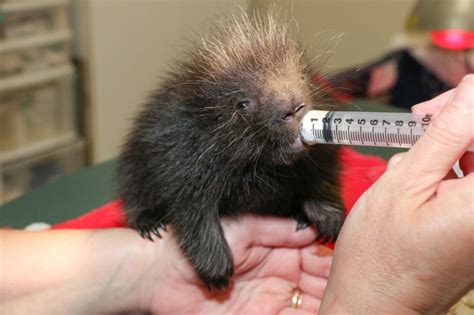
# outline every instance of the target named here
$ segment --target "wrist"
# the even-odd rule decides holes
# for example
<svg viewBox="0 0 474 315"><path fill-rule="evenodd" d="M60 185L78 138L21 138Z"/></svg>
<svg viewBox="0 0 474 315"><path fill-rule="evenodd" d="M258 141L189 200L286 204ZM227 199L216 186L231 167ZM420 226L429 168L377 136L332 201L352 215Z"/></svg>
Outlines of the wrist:
<svg viewBox="0 0 474 315"><path fill-rule="evenodd" d="M416 308L412 307L409 300L404 299L408 296L402 292L404 286L398 286L399 284L395 276L390 279L378 275L378 271L373 269L367 273L361 269L356 268L354 269L346 268L340 273L337 265L331 272L331 273L323 298L319 314L401 314L414 315L421 314Z"/></svg>
<svg viewBox="0 0 474 315"><path fill-rule="evenodd" d="M402 305L383 304L383 302L377 303L379 305L368 304L364 304L359 301L356 305L344 305L344 303L335 303L326 308L322 311L319 312L319 314L324 315L343 315L366 314L384 314L389 315L391 314L396 315L400 314L409 315L419 315L423 313L415 311Z"/></svg>
<svg viewBox="0 0 474 315"><path fill-rule="evenodd" d="M152 252L162 247L155 243L141 239L135 231L127 229L108 229L106 230L58 230L39 232L31 232L11 230L0 230L0 240L2 247L2 268L4 272L0 273L0 308L7 313L58 313L79 314L116 313L123 310L138 309L143 306L140 293L133 290L140 284L140 271L141 265L151 264Z"/></svg>
<svg viewBox="0 0 474 315"><path fill-rule="evenodd" d="M343 292L338 293L330 292L325 293L319 314L322 315L342 314L340 315L351 314L395 314L416 315L423 314L416 310L394 299L389 298L383 294L373 294L373 292L354 292L354 294Z"/></svg>
<svg viewBox="0 0 474 315"><path fill-rule="evenodd" d="M90 301L83 304L88 306L84 313L94 314L103 313L113 313L142 310L146 311L149 306L148 302L152 293L151 290L147 290L148 278L147 271L154 272L160 272L160 268L153 259L161 248L159 239L151 242L140 237L136 231L129 229L110 229L96 231L90 243L90 254L92 258L86 275L85 283L92 287L89 297Z"/></svg>

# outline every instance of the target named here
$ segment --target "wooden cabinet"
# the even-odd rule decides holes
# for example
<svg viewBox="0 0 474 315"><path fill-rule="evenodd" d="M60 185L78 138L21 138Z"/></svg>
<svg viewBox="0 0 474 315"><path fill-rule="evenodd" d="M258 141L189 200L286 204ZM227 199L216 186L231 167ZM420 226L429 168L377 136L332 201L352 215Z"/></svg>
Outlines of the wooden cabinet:
<svg viewBox="0 0 474 315"><path fill-rule="evenodd" d="M83 143L78 134L75 103L75 70L71 62L71 48L72 34L68 18L70 7L69 0L5 0L0 2L0 204L18 196L50 180L72 172L83 164L84 148ZM68 149L74 147L74 155L82 161L75 163L68 163L66 158L62 160L65 155L57 153Z"/></svg>

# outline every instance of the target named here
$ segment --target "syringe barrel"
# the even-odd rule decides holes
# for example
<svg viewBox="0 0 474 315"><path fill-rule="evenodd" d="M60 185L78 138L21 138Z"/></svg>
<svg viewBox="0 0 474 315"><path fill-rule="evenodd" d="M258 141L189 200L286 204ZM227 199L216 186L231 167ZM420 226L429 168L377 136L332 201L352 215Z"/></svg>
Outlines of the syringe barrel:
<svg viewBox="0 0 474 315"><path fill-rule="evenodd" d="M318 111L309 111L302 120L300 126L300 134L304 142L311 145L319 143L349 145L408 148L410 147L420 138L431 121L431 116L427 115L422 117L406 113L372 112L328 111Z"/></svg>

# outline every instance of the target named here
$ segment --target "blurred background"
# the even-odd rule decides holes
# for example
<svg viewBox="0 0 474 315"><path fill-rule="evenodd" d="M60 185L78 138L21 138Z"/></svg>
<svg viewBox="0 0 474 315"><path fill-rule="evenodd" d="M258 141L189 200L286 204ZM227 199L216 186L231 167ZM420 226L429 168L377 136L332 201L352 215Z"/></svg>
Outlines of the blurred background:
<svg viewBox="0 0 474 315"><path fill-rule="evenodd" d="M209 21L236 9L236 3L248 12L268 10L272 2L260 0L216 1L188 0L0 0L0 205L32 189L79 169L115 158L133 117L149 92L159 84L160 76L186 47L190 39L205 31ZM473 55L469 40L474 28L472 24L473 1L468 0L456 8L458 14L467 20L467 46L443 47L433 42L430 26L423 25L414 0L323 0L303 1L277 1L278 6L292 15L298 24L300 41L311 48L311 52L325 63L317 77L327 77L328 83L342 92L338 94L342 100L355 97L369 97L401 107L408 107L418 100L435 94L454 86L463 75L472 71ZM424 77L420 86L409 80L411 71L415 71L415 78ZM413 89L419 90L427 87L427 93L413 96ZM431 6L452 0L429 0ZM452 18L435 16L439 20Z"/></svg>

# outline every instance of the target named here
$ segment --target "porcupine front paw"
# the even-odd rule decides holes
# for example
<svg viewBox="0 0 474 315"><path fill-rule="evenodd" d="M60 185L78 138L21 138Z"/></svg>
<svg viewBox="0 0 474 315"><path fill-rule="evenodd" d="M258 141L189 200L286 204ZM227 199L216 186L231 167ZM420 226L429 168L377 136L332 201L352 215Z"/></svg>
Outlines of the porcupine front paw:
<svg viewBox="0 0 474 315"><path fill-rule="evenodd" d="M208 218L204 226L194 222L181 220L175 223L173 227L177 242L195 270L197 275L202 281L209 291L213 290L222 291L228 287L232 276L234 272L233 256L217 217L215 218Z"/></svg>
<svg viewBox="0 0 474 315"><path fill-rule="evenodd" d="M204 255L205 253L199 257L196 258L194 265L196 271L199 277L203 282L209 291L215 290L219 292L223 292L230 284L230 280L234 272L233 259L232 255L229 253L214 253L210 256Z"/></svg>
<svg viewBox="0 0 474 315"><path fill-rule="evenodd" d="M342 205L338 206L330 204L324 201L307 201L303 207L303 211L309 220L315 225L317 232L317 236L316 240L324 243L335 242L345 219L345 211Z"/></svg>
<svg viewBox="0 0 474 315"><path fill-rule="evenodd" d="M152 215L148 212L142 211L136 216L128 216L128 222L131 227L137 230L137 231L142 237L153 241L152 235L155 235L161 238L160 228L163 232L167 232L166 226L162 219L157 219L156 214Z"/></svg>
<svg viewBox="0 0 474 315"><path fill-rule="evenodd" d="M311 226L312 224L311 222L304 213L300 212L294 218L294 219L296 222L296 231L299 231L307 228Z"/></svg>
<svg viewBox="0 0 474 315"><path fill-rule="evenodd" d="M142 237L151 240L149 241L153 241L152 235L156 235L160 238L162 237L160 231L160 229L167 233L167 229L165 225L159 221L157 222L143 222L137 223L133 226Z"/></svg>

